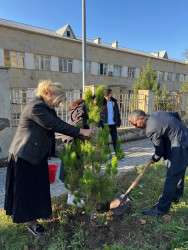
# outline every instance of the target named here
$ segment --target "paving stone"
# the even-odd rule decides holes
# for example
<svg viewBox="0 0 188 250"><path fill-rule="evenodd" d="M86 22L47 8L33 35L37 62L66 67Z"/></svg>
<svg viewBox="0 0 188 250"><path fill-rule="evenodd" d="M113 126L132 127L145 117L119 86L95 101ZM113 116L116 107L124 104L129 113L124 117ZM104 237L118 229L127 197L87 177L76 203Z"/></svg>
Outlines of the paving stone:
<svg viewBox="0 0 188 250"><path fill-rule="evenodd" d="M148 139L145 139L141 140L122 143L121 147L125 153L125 158L122 160L118 162L118 174L120 174L123 172L130 171L132 170L136 167L134 166L143 165L150 159L154 152L154 148L150 140ZM59 158L55 158L51 157L48 162L50 163L48 164L54 164L58 166L56 175L56 179L55 183L51 184L50 187L51 192L51 196L58 196L60 195L68 192L64 185L59 179L60 166L61 162ZM6 168L0 168L0 209L4 207L4 201L6 173ZM114 153L111 154L114 155Z"/></svg>

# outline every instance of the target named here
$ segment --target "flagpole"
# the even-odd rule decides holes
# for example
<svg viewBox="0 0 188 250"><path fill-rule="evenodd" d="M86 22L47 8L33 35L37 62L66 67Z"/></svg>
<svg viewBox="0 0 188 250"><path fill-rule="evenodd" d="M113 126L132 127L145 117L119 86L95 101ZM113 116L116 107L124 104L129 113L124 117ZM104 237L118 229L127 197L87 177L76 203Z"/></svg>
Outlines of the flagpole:
<svg viewBox="0 0 188 250"><path fill-rule="evenodd" d="M85 92L86 80L86 15L85 4L85 0L82 0L82 75L83 89L83 93Z"/></svg>

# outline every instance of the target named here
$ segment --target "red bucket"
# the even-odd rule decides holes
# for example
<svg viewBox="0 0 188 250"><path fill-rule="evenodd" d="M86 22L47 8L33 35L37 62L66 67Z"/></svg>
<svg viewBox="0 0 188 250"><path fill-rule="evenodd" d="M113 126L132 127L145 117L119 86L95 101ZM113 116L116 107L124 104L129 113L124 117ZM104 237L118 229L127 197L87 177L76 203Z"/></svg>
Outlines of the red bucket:
<svg viewBox="0 0 188 250"><path fill-rule="evenodd" d="M56 165L48 165L49 177L50 184L54 183L55 181L57 169L58 166Z"/></svg>

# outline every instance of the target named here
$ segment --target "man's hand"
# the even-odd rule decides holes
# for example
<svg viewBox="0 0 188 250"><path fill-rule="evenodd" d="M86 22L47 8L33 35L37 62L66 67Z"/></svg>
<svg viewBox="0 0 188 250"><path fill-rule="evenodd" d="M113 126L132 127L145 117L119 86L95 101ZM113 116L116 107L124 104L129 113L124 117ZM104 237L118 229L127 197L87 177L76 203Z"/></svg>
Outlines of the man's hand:
<svg viewBox="0 0 188 250"><path fill-rule="evenodd" d="M155 160L154 162L152 158L149 160L150 164L154 164L155 162Z"/></svg>

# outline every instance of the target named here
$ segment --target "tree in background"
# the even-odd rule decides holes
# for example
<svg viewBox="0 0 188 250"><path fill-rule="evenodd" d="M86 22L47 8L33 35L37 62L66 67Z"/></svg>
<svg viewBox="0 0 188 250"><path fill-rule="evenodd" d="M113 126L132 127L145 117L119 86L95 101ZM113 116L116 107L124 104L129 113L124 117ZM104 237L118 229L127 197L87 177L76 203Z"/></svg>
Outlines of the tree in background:
<svg viewBox="0 0 188 250"><path fill-rule="evenodd" d="M188 81L185 80L183 83L183 84L180 88L180 92L184 93L182 92L188 92Z"/></svg>
<svg viewBox="0 0 188 250"><path fill-rule="evenodd" d="M155 111L160 110L169 111L173 111L174 109L174 101L173 97L170 96L170 92L171 91L167 90L166 85L163 85L163 89L161 90L156 91L155 94Z"/></svg>
<svg viewBox="0 0 188 250"><path fill-rule="evenodd" d="M188 81L185 80L183 83L183 84L180 88L180 92L182 93L187 92L188 93ZM187 111L188 109L188 95L187 96ZM187 51L187 53L188 53L188 52Z"/></svg>
<svg viewBox="0 0 188 250"><path fill-rule="evenodd" d="M138 93L138 90L151 90L155 92L159 90L160 88L160 84L158 82L157 75L157 71L154 71L150 64L150 59L148 59L146 68L142 67L142 70L141 68L140 73L138 78L135 82L133 86L133 89L134 93Z"/></svg>

